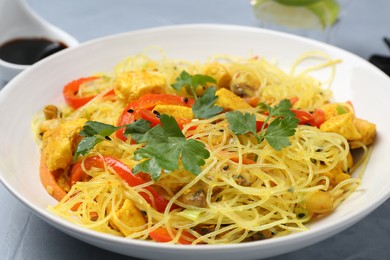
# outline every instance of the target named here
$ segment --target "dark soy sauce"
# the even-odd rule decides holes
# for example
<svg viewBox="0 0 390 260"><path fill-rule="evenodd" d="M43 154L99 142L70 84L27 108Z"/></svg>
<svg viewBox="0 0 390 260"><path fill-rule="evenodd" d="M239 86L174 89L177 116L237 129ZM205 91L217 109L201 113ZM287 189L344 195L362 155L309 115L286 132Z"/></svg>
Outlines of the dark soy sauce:
<svg viewBox="0 0 390 260"><path fill-rule="evenodd" d="M67 46L61 42L57 41L53 41L45 38L18 38L6 42L0 46L0 59L10 63L18 64L23 65L30 65L54 53L67 48Z"/></svg>

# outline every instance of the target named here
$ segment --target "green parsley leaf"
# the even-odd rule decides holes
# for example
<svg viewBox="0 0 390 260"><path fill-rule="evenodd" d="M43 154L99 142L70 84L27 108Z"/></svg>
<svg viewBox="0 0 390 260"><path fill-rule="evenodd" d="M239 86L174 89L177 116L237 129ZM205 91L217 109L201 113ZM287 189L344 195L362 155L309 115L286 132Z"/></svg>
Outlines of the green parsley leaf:
<svg viewBox="0 0 390 260"><path fill-rule="evenodd" d="M223 107L215 106L215 103L218 98L219 97L215 95L216 91L216 87L208 87L202 97L198 97L196 93L196 89L200 86L205 86L209 83L216 83L216 80L210 76L198 74L192 76L187 71L182 71L180 75L176 78L176 82L171 85L175 90L179 91L184 87L191 92L195 99L195 103L192 107L192 110L196 118L209 118L214 116L223 111Z"/></svg>
<svg viewBox="0 0 390 260"><path fill-rule="evenodd" d="M295 134L296 128L298 126L299 120L296 116L291 110L292 105L289 99L285 99L280 101L280 103L274 107L261 103L260 106L265 106L269 113L269 115L265 121L259 135L259 139L262 140L265 138L268 142L274 149L278 151L292 144L289 140L289 137ZM264 128L266 124L269 120L273 120L266 129L265 133L263 133Z"/></svg>
<svg viewBox="0 0 390 260"><path fill-rule="evenodd" d="M205 163L205 159L207 159L210 155L209 151L206 149L204 144L196 140L192 139L188 139L184 144L182 152L182 162L184 166L185 169L197 175L203 170L199 167L204 165Z"/></svg>
<svg viewBox="0 0 390 260"><path fill-rule="evenodd" d="M169 173L174 170L179 169L179 161L181 157L184 168L194 174L199 174L201 170L200 166L204 165L206 160L210 155L204 144L196 140L192 139L187 140L181 131L176 121L173 117L163 114L160 118L162 125L159 125L149 130L145 135L143 139L146 143L146 146L136 151L134 155L135 160L139 160L146 159L133 168L134 173L142 172L149 173L155 182L160 176L162 171Z"/></svg>
<svg viewBox="0 0 390 260"><path fill-rule="evenodd" d="M143 119L139 119L139 120L127 125L126 126L124 134L127 136L127 135L131 135L131 138L135 140L138 144L139 143L144 141L145 134L151 129L151 123L148 121Z"/></svg>
<svg viewBox="0 0 390 260"><path fill-rule="evenodd" d="M175 83L171 85L175 90L179 91L184 87L188 87L194 96L196 100L197 99L197 95L196 95L195 91L198 87L199 86L205 86L209 83L216 83L216 80L210 76L198 74L191 76L188 72L184 71L182 71L180 75L176 78L176 82Z"/></svg>
<svg viewBox="0 0 390 260"><path fill-rule="evenodd" d="M290 143L289 137L295 134L296 128L298 126L299 120L291 110L291 102L287 99L281 101L277 106L272 107L264 103L259 103L260 109L268 111L269 115L264 122L261 129L257 132L256 123L256 116L248 113L243 114L242 112L238 111L230 112L226 113L226 117L229 124L229 128L236 134L243 134L252 133L257 138L258 144L265 138L273 148L278 151L292 144ZM267 124L270 120L272 122Z"/></svg>
<svg viewBox="0 0 390 260"><path fill-rule="evenodd" d="M274 107L272 107L264 103L259 103L258 106L260 106L262 108L266 108L266 110L268 110L270 116L281 117L295 117L295 115L291 110L292 105L291 104L290 100L286 99L282 100L281 100L279 104Z"/></svg>
<svg viewBox="0 0 390 260"><path fill-rule="evenodd" d="M183 140L185 139L185 137L176 121L174 117L164 114L160 116L160 120L162 124L163 130L168 138L171 137L176 137Z"/></svg>
<svg viewBox="0 0 390 260"><path fill-rule="evenodd" d="M210 118L214 116L223 111L223 107L216 106L214 105L218 98L219 97L215 95L216 91L216 87L209 87L211 88L207 88L203 96L199 97L195 102L196 103L192 106L192 110L196 118Z"/></svg>
<svg viewBox="0 0 390 260"><path fill-rule="evenodd" d="M278 151L285 147L292 145L288 137L294 135L296 130L294 129L298 126L299 119L295 118L284 118L278 117L273 120L269 125L264 136L265 138L268 142L274 149Z"/></svg>
<svg viewBox="0 0 390 260"><path fill-rule="evenodd" d="M90 137L95 135L108 136L115 132L115 131L119 129L119 127L116 127L112 125L106 124L100 122L94 121L87 121L83 127L83 129L80 133L81 136L87 137L89 136Z"/></svg>
<svg viewBox="0 0 390 260"><path fill-rule="evenodd" d="M74 156L74 160L76 160L79 156L87 154L95 145L101 142L105 139L100 136L87 136L89 137L85 137L78 143Z"/></svg>
<svg viewBox="0 0 390 260"><path fill-rule="evenodd" d="M340 115L348 113L347 112L347 111L342 105L338 105L336 108L336 110L339 116Z"/></svg>
<svg viewBox="0 0 390 260"><path fill-rule="evenodd" d="M134 155L134 159L137 160L147 159L136 165L133 169L133 173L144 172L150 174L154 181L158 180L163 170L168 173L174 170L179 168L178 162L180 155L180 151L176 149L170 150L171 146L166 145L166 143L162 143L160 144L148 145L136 151Z"/></svg>
<svg viewBox="0 0 390 260"><path fill-rule="evenodd" d="M192 84L194 88L197 88L199 86L204 86L208 84L209 83L216 83L216 80L213 78L209 76L200 74L197 74L192 77Z"/></svg>
<svg viewBox="0 0 390 260"><path fill-rule="evenodd" d="M176 82L175 83L171 85L175 90L180 91L181 91L182 88L188 86L188 87L192 87L192 77L188 72L184 71L182 71L180 75L176 78Z"/></svg>
<svg viewBox="0 0 390 260"><path fill-rule="evenodd" d="M256 135L256 118L254 114L247 113L243 114L242 112L238 111L235 111L231 112L227 112L226 115L227 120L229 124L229 129L230 129L236 134L244 134L251 133L255 135Z"/></svg>
<svg viewBox="0 0 390 260"><path fill-rule="evenodd" d="M77 146L74 156L75 161L80 155L84 155L88 153L95 145L105 140L110 140L109 136L121 127L114 126L95 121L87 121L83 127L82 131L79 133L83 137Z"/></svg>
<svg viewBox="0 0 390 260"><path fill-rule="evenodd" d="M132 171L135 174L139 172L144 172L150 174L153 180L158 180L161 174L162 169L157 162L157 159L154 157L152 157L148 160L146 160L136 165L135 166Z"/></svg>

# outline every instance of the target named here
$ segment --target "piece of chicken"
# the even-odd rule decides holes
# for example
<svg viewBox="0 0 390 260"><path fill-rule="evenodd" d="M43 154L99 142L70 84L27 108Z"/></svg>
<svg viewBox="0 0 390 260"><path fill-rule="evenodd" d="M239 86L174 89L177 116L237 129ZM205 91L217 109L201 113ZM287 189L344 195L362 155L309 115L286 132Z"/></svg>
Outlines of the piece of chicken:
<svg viewBox="0 0 390 260"><path fill-rule="evenodd" d="M152 93L156 94L159 93L163 93L166 83L165 79L160 75L145 71L128 71L119 75L117 82L114 88L115 93L118 98L128 102L135 100L148 93Z"/></svg>
<svg viewBox="0 0 390 260"><path fill-rule="evenodd" d="M61 124L55 128L50 129L45 132L43 136L43 142L42 149L46 156L46 163L49 171L53 171L59 169L64 169L71 163L73 156L74 151L79 137L79 134L87 120L82 118L81 118L65 122Z"/></svg>
<svg viewBox="0 0 390 260"><path fill-rule="evenodd" d="M131 200L127 199L126 198L121 208L115 212L115 214L110 220L111 224L114 226L122 233L126 236L128 236L135 232L135 228L141 227L146 224L145 218L141 212L135 205Z"/></svg>
<svg viewBox="0 0 390 260"><path fill-rule="evenodd" d="M222 88L217 91L216 92L216 96L217 94L218 98L215 104L219 106L220 106L226 110L232 110L247 109L252 107L246 102L246 101L229 90L224 88Z"/></svg>

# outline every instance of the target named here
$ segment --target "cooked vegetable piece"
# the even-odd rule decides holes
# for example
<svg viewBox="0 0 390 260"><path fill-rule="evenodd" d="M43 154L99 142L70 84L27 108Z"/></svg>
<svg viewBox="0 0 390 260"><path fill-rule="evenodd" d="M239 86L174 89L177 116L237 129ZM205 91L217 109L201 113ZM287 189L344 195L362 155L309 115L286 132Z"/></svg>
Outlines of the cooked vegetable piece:
<svg viewBox="0 0 390 260"><path fill-rule="evenodd" d="M171 242L174 238L177 235L178 231L174 229L170 229L173 234L173 236L171 236L171 235L166 228L160 227L150 232L149 234L152 239L158 242ZM179 244L191 244L195 237L191 234L187 232L183 231L181 235L178 240Z"/></svg>
<svg viewBox="0 0 390 260"><path fill-rule="evenodd" d="M41 156L40 165L40 179L42 184L47 192L54 198L59 201L64 197L65 197L67 193L58 183L56 179L56 175L54 171L50 171L46 163L46 153L42 152Z"/></svg>
<svg viewBox="0 0 390 260"><path fill-rule="evenodd" d="M79 94L80 88L82 84L86 84L96 80L100 80L100 77L91 76L91 77L80 78L76 80L72 81L66 85L65 86L63 90L63 95L65 100L68 105L75 109L77 109L82 106L83 106L93 99L96 95L96 94L85 96L80 96ZM114 93L114 91L109 91L106 95L106 96L115 94Z"/></svg>
<svg viewBox="0 0 390 260"><path fill-rule="evenodd" d="M54 119L57 118L59 113L59 109L54 105L48 105L44 107L43 112L46 120Z"/></svg>
<svg viewBox="0 0 390 260"><path fill-rule="evenodd" d="M130 103L126 106L118 120L117 125L121 126L133 123L137 119L141 118L140 111L143 110L148 110L150 111L158 105L177 105L190 107L194 104L194 100L185 97L167 94L148 94L143 96L139 99ZM127 140L126 136L124 135L125 129L121 128L116 133L117 137L122 140Z"/></svg>

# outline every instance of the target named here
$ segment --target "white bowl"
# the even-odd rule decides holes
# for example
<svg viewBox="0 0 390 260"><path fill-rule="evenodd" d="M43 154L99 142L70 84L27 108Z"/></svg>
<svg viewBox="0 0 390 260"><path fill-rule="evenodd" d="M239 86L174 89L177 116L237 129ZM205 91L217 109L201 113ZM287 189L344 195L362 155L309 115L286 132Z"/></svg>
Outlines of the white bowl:
<svg viewBox="0 0 390 260"><path fill-rule="evenodd" d="M299 249L327 238L349 227L370 213L390 196L390 167L388 161L390 157L390 120L384 119L384 114L389 110L390 90L390 80L386 75L364 60L343 50L321 43L285 34L253 28L221 25L182 25L137 31L92 41L54 55L36 64L13 79L0 93L0 145L0 174L1 180L8 190L41 218L61 230L81 240L105 249L131 256L155 259L200 259L205 256L211 259L257 259L276 255ZM61 95L63 85L73 79L102 71L111 71L114 65L129 55L140 53L147 47L153 45L162 47L170 58L176 58L203 61L212 54L226 54L244 56L254 54L278 61L279 66L288 69L296 58L306 51L317 50L344 61L337 66L336 78L332 87L336 100L352 100L358 116L377 124L378 136L360 188L341 205L337 210L327 217L310 225L310 230L278 238L248 243L214 246L206 245L190 246L162 244L116 237L84 229L70 223L48 212L47 205L56 203L44 190L39 180L39 151L34 141L31 129L31 119L45 104L63 102ZM319 77L325 76L318 73Z"/></svg>

